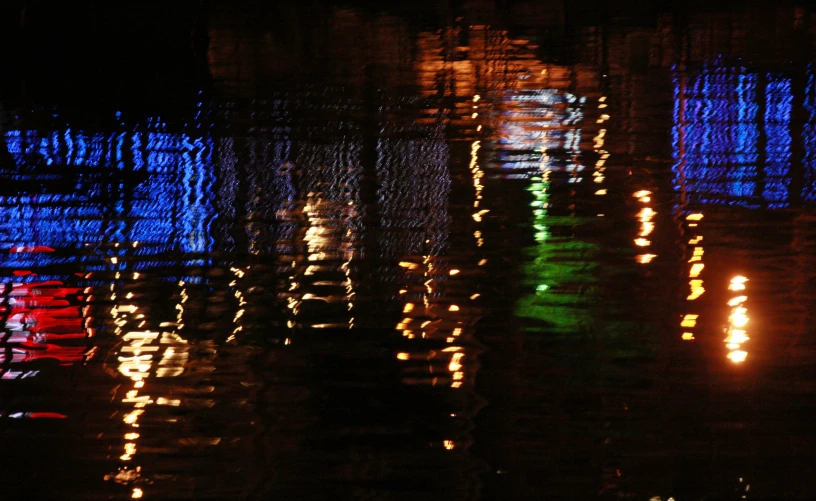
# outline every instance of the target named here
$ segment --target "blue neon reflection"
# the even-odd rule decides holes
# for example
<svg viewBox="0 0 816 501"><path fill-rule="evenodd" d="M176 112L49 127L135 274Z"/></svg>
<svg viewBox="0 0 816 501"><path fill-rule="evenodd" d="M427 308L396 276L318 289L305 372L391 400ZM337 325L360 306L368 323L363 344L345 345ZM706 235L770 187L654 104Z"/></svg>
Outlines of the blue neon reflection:
<svg viewBox="0 0 816 501"><path fill-rule="evenodd" d="M674 156L675 188L681 190L688 202L721 203L751 207L759 206L754 197L758 175L757 164L759 157L757 147L758 131L757 75L747 74L744 68L727 68L705 67L697 77L674 73L674 125L672 133Z"/></svg>
<svg viewBox="0 0 816 501"><path fill-rule="evenodd" d="M198 137L160 131L101 134L69 129L61 131L12 130L5 133L5 141L14 165L6 167L0 173L7 181L19 181L21 195L0 195L0 246L6 249L18 246L47 246L59 250L96 248L120 243L129 248L138 241L130 254L145 256L171 251L189 254L204 254L212 251L214 244L211 228L215 213L214 201L213 140L209 137ZM73 263L98 258L58 252L12 254L2 261L4 266L24 268Z"/></svg>
<svg viewBox="0 0 816 501"><path fill-rule="evenodd" d="M793 95L791 79L775 73L766 73L763 78L744 67L730 67L706 64L697 74L674 73L674 126L672 132L674 159L675 186L686 203L710 203L734 205L750 208L784 208L790 205L792 154L791 116L793 109ZM812 133L812 126L805 126L805 134Z"/></svg>
<svg viewBox="0 0 816 501"><path fill-rule="evenodd" d="M764 169L765 179L762 196L768 203L768 208L783 208L788 206L790 178L792 137L790 133L791 117L793 97L790 80L774 74L768 74L767 78L764 123L766 135L766 156Z"/></svg>
<svg viewBox="0 0 816 501"><path fill-rule="evenodd" d="M816 74L812 65L807 70L806 83L803 106L806 113L806 119L803 125L802 139L804 146L803 170L804 184L802 195L803 200L807 202L816 202Z"/></svg>

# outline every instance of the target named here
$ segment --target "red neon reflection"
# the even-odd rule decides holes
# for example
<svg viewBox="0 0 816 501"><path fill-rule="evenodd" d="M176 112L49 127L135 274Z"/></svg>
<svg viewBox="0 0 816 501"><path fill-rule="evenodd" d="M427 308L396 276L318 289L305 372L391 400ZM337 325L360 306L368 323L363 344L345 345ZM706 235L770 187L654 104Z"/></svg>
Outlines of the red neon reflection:
<svg viewBox="0 0 816 501"><path fill-rule="evenodd" d="M30 412L26 413L26 417L34 419L41 418L59 419L63 419L67 418L67 415L62 414L54 412Z"/></svg>
<svg viewBox="0 0 816 501"><path fill-rule="evenodd" d="M77 346L77 341L86 338L82 308L69 302L65 297L82 292L81 288L67 287L60 281L53 280L23 284L14 284L9 294L9 307L4 307L9 314L5 322L5 330L11 334L5 341L6 349L0 353L0 362L9 361L13 363L22 363L45 359L54 359L65 365L82 361L86 354L87 346ZM61 343L66 341L71 345L66 346Z"/></svg>
<svg viewBox="0 0 816 501"><path fill-rule="evenodd" d="M13 247L8 251L11 253L29 253L50 252L54 252L53 248L46 246L19 246L17 247Z"/></svg>

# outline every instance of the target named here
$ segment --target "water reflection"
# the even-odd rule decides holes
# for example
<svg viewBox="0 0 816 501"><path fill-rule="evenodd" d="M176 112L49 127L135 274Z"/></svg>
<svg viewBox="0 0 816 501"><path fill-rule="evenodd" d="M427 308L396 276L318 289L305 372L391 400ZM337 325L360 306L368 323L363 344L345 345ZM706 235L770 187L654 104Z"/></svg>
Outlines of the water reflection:
<svg viewBox="0 0 816 501"><path fill-rule="evenodd" d="M584 299L574 288L578 276L591 280L592 258L588 257L594 250L593 244L573 240L569 235L571 226L580 222L582 208L575 207L579 193L589 189L597 195L596 187L583 182L587 179L586 167L581 163L581 128L583 120L583 104L586 99L554 89L529 94L524 93L508 100L508 122L501 157L504 169L512 169L512 176L523 175L531 180L528 189L536 199L531 203L537 247L530 250L533 261L529 266L528 280L535 283L535 295L528 296L519 304L519 314L552 322L567 330L586 325L582 317ZM591 174L597 185L603 183L603 163ZM550 73L556 72L557 68L549 68Z"/></svg>
<svg viewBox="0 0 816 501"><path fill-rule="evenodd" d="M806 143L807 125L800 134L799 123L793 119L794 93L801 95L813 92L805 86L796 89L792 86L803 79L790 73L766 72L747 66L734 66L724 60L705 64L698 70L676 71L674 75L675 125L673 131L675 157L682 160L675 167L676 182L687 202L719 203L750 208L782 209L807 200L808 196L799 180L802 175L798 170L805 166L792 156L802 149L796 144L800 139Z"/></svg>
<svg viewBox="0 0 816 501"><path fill-rule="evenodd" d="M36 377L40 372L38 366L47 361L53 361L65 366L81 363L93 357L95 350L89 349L88 342L93 333L88 324L88 309L85 305L85 291L80 287L70 287L58 280L39 282L31 272L19 272L14 275L22 275L24 282L13 282L5 287L3 298L4 321L3 352L1 356L2 371L0 378L8 380ZM27 417L45 417L45 413L29 413ZM17 253L25 252L24 248L17 247ZM53 417L66 417L55 413Z"/></svg>
<svg viewBox="0 0 816 501"><path fill-rule="evenodd" d="M684 225L690 238L687 242L689 251L688 262L689 294L686 299L689 303L689 309L681 321L682 337L684 341L695 341L695 330L701 310L691 301L696 301L705 293L703 272L705 268L703 258L705 250L702 242L703 238L700 223L703 218L703 213L692 213L685 216Z"/></svg>
<svg viewBox="0 0 816 501"><path fill-rule="evenodd" d="M90 133L68 129L45 134L34 130L12 130L5 133L6 143L14 163L6 168L7 179L22 183L20 192L3 196L3 227L7 244L13 247L38 246L73 249L106 247L106 253L116 259L119 243L126 246L142 244L137 254L147 255L170 251L192 254L210 252L213 248L210 225L214 215L211 195L213 179L211 156L212 139L160 132ZM88 261L89 256L58 256L38 253L33 259L6 262L6 266L46 266L55 264ZM31 193L42 182L49 188L48 192L41 194ZM89 262L88 269L101 269ZM141 267L159 263L147 261Z"/></svg>
<svg viewBox="0 0 816 501"><path fill-rule="evenodd" d="M750 474L752 492L800 494L789 478L809 463L805 370L812 358L804 335L814 295L808 279L812 240L814 73L810 66L756 61L730 45L749 33L703 17L662 16L655 27L577 26L568 33L576 48L553 54L554 31L509 30L479 22L478 6L451 7L438 27L350 8L318 10L306 17L298 7L262 9L247 31L237 27L249 19L218 4L209 53L212 82L180 120L109 110L81 120L61 106L18 107L2 114L0 217L3 333L0 372L4 448L24 458L54 455L41 469L54 475L69 450L87 498L343 499L510 499L714 498ZM32 497L59 498L57 483L38 486ZM709 23L729 32L728 42L705 39ZM282 30L263 27L271 15ZM762 465L787 460L788 469Z"/></svg>
<svg viewBox="0 0 816 501"><path fill-rule="evenodd" d="M729 323L726 332L727 336L725 339L726 347L729 351L727 357L735 363L740 363L745 361L747 357L747 352L742 349L742 345L750 339L747 335L746 326L749 320L745 304L747 297L744 292L746 288L745 284L748 280L746 277L738 276L731 279L729 286L729 290L741 294L731 298L728 302L728 306L732 308L729 317Z"/></svg>

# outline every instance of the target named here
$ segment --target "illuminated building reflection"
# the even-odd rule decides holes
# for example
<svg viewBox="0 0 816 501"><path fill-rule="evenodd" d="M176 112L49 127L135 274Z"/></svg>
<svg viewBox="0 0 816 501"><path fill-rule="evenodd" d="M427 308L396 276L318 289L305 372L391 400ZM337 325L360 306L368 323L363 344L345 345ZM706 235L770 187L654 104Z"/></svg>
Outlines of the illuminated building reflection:
<svg viewBox="0 0 816 501"><path fill-rule="evenodd" d="M675 185L683 191L686 203L711 203L754 208L780 209L790 207L792 200L808 200L810 187L801 188L795 181L793 150L795 141L792 117L794 91L791 78L780 73L763 72L744 66L732 66L722 60L704 64L699 71L674 71L674 116L673 139L675 158L680 160L675 167ZM804 134L806 166L809 158L809 127L805 125ZM813 102L813 96L808 96L805 101ZM813 93L812 85L805 90Z"/></svg>
<svg viewBox="0 0 816 501"><path fill-rule="evenodd" d="M562 236L566 229L582 219L575 204L577 190L590 190L594 194L603 180L603 162L597 169L589 170L581 163L581 133L584 119L583 108L586 100L556 89L550 89L531 93L520 93L517 99L508 99L508 127L504 129L504 144L501 149L502 166L511 175L528 177L530 181L528 188L535 199L531 202L536 245L532 250L534 261L527 266L527 280L534 283L535 293L522 299L518 307L518 315L540 319L557 324L559 328L570 329L582 324L580 303L586 299L575 296L575 303L567 298L572 298L573 281L586 280L591 283L592 278L586 276L587 269L584 265L584 252L593 250L593 245ZM587 183L590 173L595 182ZM554 73L556 68L550 68L549 72Z"/></svg>
<svg viewBox="0 0 816 501"><path fill-rule="evenodd" d="M144 496L143 463L138 460L145 437L143 424L153 406L183 406L173 387L160 381L182 376L190 358L190 345L180 334L184 328L188 280L198 283L202 277L182 277L168 296L177 298L173 316L159 321L145 304L141 287L147 272L165 266L188 268L206 264L215 245L211 229L215 214L213 203L213 143L210 137L168 132L160 120L150 120L131 132L103 133L67 128L59 131L11 130L3 135L13 163L3 175L22 184L18 195L0 195L2 243L13 251L3 258L3 269L44 270L39 276L27 271L14 272L21 277L7 290L3 371L3 378L34 377L38 368L21 371L25 364L48 359L67 365L88 361L98 348L90 343L104 333L106 343L118 338L121 344L105 358L113 376L128 381L116 389L117 417L126 427L117 456L118 469L105 478L130 486L132 499ZM108 318L91 317L104 306ZM39 186L36 194L25 194L33 182ZM206 356L196 361L205 365Z"/></svg>
<svg viewBox="0 0 816 501"><path fill-rule="evenodd" d="M463 329L464 314L459 305L451 303L444 293L451 280L457 281L459 270L451 268L446 260L440 257L446 247L450 221L447 210L451 182L449 168L448 146L440 131L430 129L431 138L426 140L384 139L378 143L378 172L382 183L378 193L384 227L391 228L382 244L385 253L398 259L399 293L404 304L401 318L395 327L407 342L404 349L397 354L397 358L404 361L402 381L406 384L443 385L458 388L462 386L464 374L461 363L465 353L459 344ZM442 348L428 348L441 342ZM406 191L404 186L412 186Z"/></svg>
<svg viewBox="0 0 816 501"><path fill-rule="evenodd" d="M176 250L195 256L212 250L214 242L210 230L214 214L212 187L214 180L212 169L212 139L158 131L112 134L94 133L68 129L50 133L15 129L4 133L8 150L15 162L13 172L4 173L8 178L22 182L39 181L53 188L52 192L40 195L0 195L0 212L4 216L0 226L7 234L6 242L15 246L48 246L55 248L81 249L116 243L141 242L138 254L147 255ZM6 261L5 266L34 266L87 262L88 257L39 254L23 263L13 258ZM67 182L73 183L74 190L66 192L60 187ZM154 260L141 266L161 264ZM63 204L72 204L65 210Z"/></svg>
<svg viewBox="0 0 816 501"><path fill-rule="evenodd" d="M302 171L298 185L298 193L302 200L298 214L293 213L290 217L298 218L306 233L293 239L291 249L279 249L289 277L289 289L284 294L291 315L286 325L291 329L352 329L355 324L356 279L354 273L355 261L362 254L363 208L360 198L362 168L360 160L361 146L360 142L334 140L326 144L306 143L298 145L295 163Z"/></svg>
<svg viewBox="0 0 816 501"><path fill-rule="evenodd" d="M786 73L766 72L744 65L730 65L721 59L694 70L674 71L674 119L673 136L675 185L679 191L680 202L688 237L688 272L690 291L687 301L695 301L705 292L704 283L705 270L702 226L703 212L691 209L704 204L730 205L751 209L786 209L809 198L810 135L812 127L804 124L801 139L795 135L797 124L792 119L795 79ZM748 355L744 344L750 340L745 326L748 322L745 293L747 278L737 275L729 282L728 315L725 342L728 359L737 364L744 362ZM681 321L683 340L693 340L700 313L699 308L691 308ZM812 114L815 91L812 75L809 71L804 90L804 108ZM802 140L804 145L803 162L805 183L797 182L795 151L796 142Z"/></svg>

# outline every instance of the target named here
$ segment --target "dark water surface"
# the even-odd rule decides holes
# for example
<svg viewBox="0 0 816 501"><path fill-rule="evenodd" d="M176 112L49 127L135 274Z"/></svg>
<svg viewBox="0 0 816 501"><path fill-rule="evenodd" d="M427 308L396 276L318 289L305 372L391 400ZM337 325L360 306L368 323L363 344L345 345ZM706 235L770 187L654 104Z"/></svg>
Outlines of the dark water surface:
<svg viewBox="0 0 816 501"><path fill-rule="evenodd" d="M515 3L508 16L481 2L411 13L363 8L274 7L240 12L214 0L208 16L178 8L165 39L111 40L110 29L70 36L52 13L33 14L6 59L0 103L0 267L3 329L0 357L0 499L293 500L613 500L816 499L816 318L816 11L802 9L665 15L582 23L569 13Z"/></svg>

